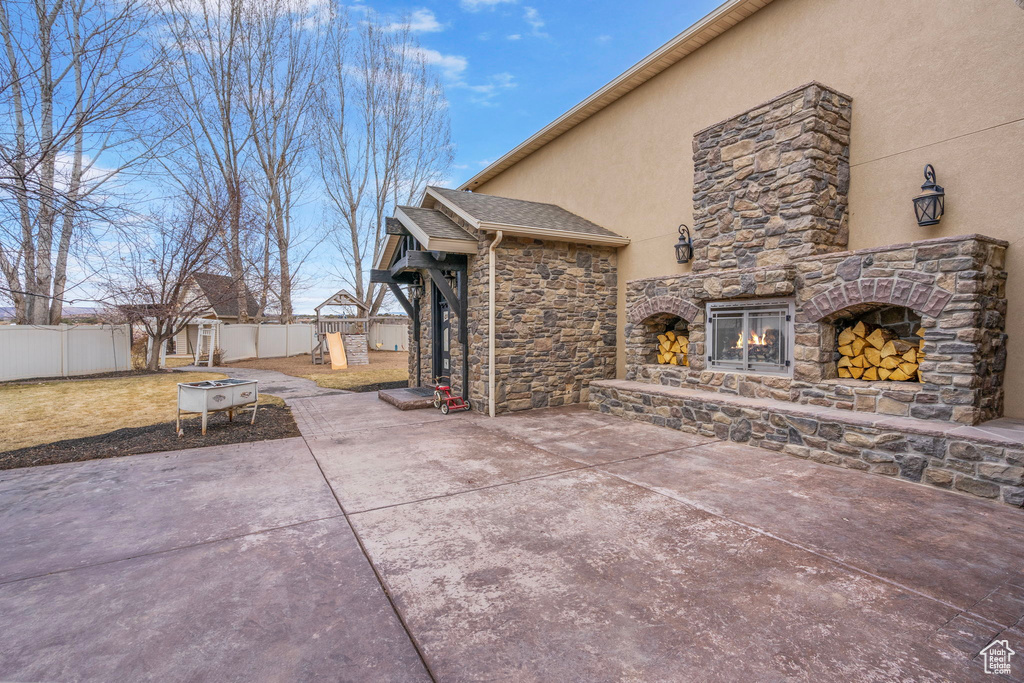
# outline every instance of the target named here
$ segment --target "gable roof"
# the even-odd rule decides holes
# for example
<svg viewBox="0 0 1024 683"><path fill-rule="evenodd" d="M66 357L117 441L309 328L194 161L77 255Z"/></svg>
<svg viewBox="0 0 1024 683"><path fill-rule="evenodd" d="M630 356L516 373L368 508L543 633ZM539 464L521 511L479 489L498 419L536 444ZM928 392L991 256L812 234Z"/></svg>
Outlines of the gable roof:
<svg viewBox="0 0 1024 683"><path fill-rule="evenodd" d="M464 243L473 254L476 250L477 238L461 227L440 211L429 208L402 206L396 208L396 217L427 250L445 251L437 243L450 241ZM458 249L460 245L454 245Z"/></svg>
<svg viewBox="0 0 1024 683"><path fill-rule="evenodd" d="M313 309L318 312L322 308L328 306L354 306L363 311L368 310L368 306L356 298L349 292L345 288L337 292Z"/></svg>
<svg viewBox="0 0 1024 683"><path fill-rule="evenodd" d="M237 300L234 285L234 279L229 276L207 273L194 273L191 278L203 292L215 314L220 318L238 318ZM246 287L245 292L249 317L256 317L259 308L257 303Z"/></svg>
<svg viewBox="0 0 1024 683"><path fill-rule="evenodd" d="M618 246L628 244L629 240L557 205L502 197L437 187L428 186L424 196L424 204L441 203L471 226L478 230L489 231L500 230L510 235L592 244L604 244Z"/></svg>
<svg viewBox="0 0 1024 683"><path fill-rule="evenodd" d="M558 137L632 91L773 1L771 0L728 0L687 29L669 41L522 143L485 168L460 186L459 190L475 188L490 180Z"/></svg>

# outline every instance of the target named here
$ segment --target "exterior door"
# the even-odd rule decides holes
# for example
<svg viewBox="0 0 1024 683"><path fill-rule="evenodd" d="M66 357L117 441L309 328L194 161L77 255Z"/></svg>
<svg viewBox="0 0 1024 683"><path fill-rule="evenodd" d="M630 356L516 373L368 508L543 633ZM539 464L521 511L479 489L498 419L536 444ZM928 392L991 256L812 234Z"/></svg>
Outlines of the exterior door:
<svg viewBox="0 0 1024 683"><path fill-rule="evenodd" d="M451 382L451 316L448 303L435 285L433 289L434 314L433 361L435 377L442 376L446 377L447 381Z"/></svg>

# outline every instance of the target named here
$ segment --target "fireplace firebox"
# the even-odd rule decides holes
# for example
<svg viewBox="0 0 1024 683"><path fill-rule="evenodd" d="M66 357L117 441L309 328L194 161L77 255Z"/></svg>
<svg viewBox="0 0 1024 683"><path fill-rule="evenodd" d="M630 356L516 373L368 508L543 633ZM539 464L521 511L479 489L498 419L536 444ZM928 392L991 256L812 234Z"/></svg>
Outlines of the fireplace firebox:
<svg viewBox="0 0 1024 683"><path fill-rule="evenodd" d="M707 315L710 337L707 360L710 370L749 372L763 374L791 375L792 365L792 339L793 303L787 300L720 302L707 304Z"/></svg>

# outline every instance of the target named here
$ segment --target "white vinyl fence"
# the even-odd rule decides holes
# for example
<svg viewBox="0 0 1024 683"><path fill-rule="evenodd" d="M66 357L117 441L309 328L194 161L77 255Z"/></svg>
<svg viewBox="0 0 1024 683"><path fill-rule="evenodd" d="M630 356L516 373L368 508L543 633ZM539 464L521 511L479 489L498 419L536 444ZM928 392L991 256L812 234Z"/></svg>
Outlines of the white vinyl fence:
<svg viewBox="0 0 1024 683"><path fill-rule="evenodd" d="M131 330L129 325L59 325L55 326L3 325L0 329L0 381L34 378L65 377L131 370Z"/></svg>
<svg viewBox="0 0 1024 683"><path fill-rule="evenodd" d="M222 358L224 362L253 358L265 358L282 357L312 353L315 325L300 323L286 325L248 324L239 324L221 325L219 331L219 345L223 352Z"/></svg>
<svg viewBox="0 0 1024 683"><path fill-rule="evenodd" d="M377 343L381 344L379 351L408 351L408 320L375 320L370 323L367 339L369 350L378 350Z"/></svg>

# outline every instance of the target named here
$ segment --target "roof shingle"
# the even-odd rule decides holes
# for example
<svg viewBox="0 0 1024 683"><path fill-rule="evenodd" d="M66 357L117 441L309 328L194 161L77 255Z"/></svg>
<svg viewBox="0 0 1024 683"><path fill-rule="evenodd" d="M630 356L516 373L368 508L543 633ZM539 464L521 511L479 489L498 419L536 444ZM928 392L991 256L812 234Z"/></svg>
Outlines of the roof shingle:
<svg viewBox="0 0 1024 683"><path fill-rule="evenodd" d="M591 222L556 205L508 198L431 186L428 189L461 209L478 221L484 222L578 233L608 237L622 237L617 234Z"/></svg>
<svg viewBox="0 0 1024 683"><path fill-rule="evenodd" d="M429 209L405 206L397 207L422 230L428 237L442 239L462 240L476 243L478 239L462 228L441 212L433 209Z"/></svg>

